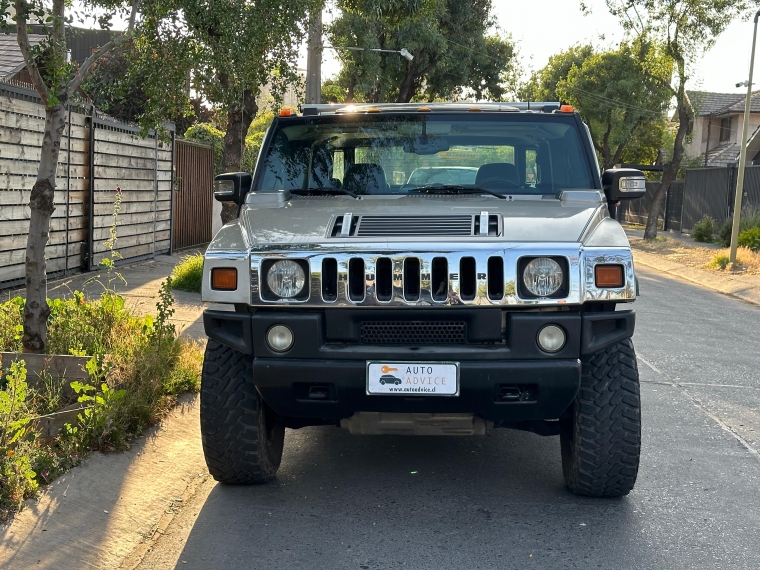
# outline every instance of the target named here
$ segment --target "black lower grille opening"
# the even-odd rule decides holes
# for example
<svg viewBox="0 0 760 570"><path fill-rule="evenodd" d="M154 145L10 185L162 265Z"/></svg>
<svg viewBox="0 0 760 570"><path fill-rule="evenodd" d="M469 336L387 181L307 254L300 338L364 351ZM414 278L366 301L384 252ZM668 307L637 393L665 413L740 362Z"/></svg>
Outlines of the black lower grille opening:
<svg viewBox="0 0 760 570"><path fill-rule="evenodd" d="M503 258L499 257L490 257L488 260L488 297L493 300L499 300L503 298L504 294L504 269Z"/></svg>
<svg viewBox="0 0 760 570"><path fill-rule="evenodd" d="M375 322L362 322L361 327L361 344L383 345L394 344L417 345L465 344L467 339L467 327L465 321L377 321Z"/></svg>
<svg viewBox="0 0 760 570"><path fill-rule="evenodd" d="M364 260L360 258L352 258L349 262L348 274L349 288L349 300L358 302L364 300L366 282L365 281L365 267Z"/></svg>
<svg viewBox="0 0 760 570"><path fill-rule="evenodd" d="M322 296L325 301L333 301L337 299L337 292L338 272L336 259L331 258L327 258L322 260Z"/></svg>
<svg viewBox="0 0 760 570"><path fill-rule="evenodd" d="M420 295L420 259L411 257L404 260L404 296L407 301L415 301L419 299Z"/></svg>
<svg viewBox="0 0 760 570"><path fill-rule="evenodd" d="M445 301L448 297L448 263L446 258L433 258L431 266L431 289L433 299L437 301Z"/></svg>
<svg viewBox="0 0 760 570"><path fill-rule="evenodd" d="M379 258L376 263L376 273L375 278L376 296L379 301L390 301L392 297L392 278L392 262L390 258Z"/></svg>
<svg viewBox="0 0 760 570"><path fill-rule="evenodd" d="M460 262L460 298L463 300L473 300L475 297L477 284L476 281L476 263L474 257L463 257Z"/></svg>

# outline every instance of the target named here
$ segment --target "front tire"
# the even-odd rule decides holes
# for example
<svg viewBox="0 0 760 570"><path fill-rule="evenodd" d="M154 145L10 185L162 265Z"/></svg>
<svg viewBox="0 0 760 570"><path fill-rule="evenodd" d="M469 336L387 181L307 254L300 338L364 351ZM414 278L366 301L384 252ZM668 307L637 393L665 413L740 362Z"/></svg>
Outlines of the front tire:
<svg viewBox="0 0 760 570"><path fill-rule="evenodd" d="M213 340L208 340L204 357L200 398L200 419L203 450L209 471L215 480L228 484L252 484L266 482L274 477L280 465L284 443L284 427L274 413L261 398L253 383L253 373L251 357Z"/></svg>
<svg viewBox="0 0 760 570"><path fill-rule="evenodd" d="M632 341L628 339L582 359L582 374L580 390L566 417L562 421L560 438L561 442L563 474L568 488L578 495L600 497L618 497L626 495L633 489L637 477L641 444L641 412L639 382L635 352Z"/></svg>

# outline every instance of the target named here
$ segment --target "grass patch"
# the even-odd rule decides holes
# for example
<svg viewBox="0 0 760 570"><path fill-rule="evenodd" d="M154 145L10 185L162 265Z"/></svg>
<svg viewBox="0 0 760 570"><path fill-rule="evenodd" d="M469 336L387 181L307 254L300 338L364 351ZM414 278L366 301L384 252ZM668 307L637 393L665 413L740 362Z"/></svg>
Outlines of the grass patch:
<svg viewBox="0 0 760 570"><path fill-rule="evenodd" d="M752 250L746 247L738 247L735 267L731 269L733 273L738 272L748 274L760 274L760 253ZM729 248L718 252L709 263L705 264L705 268L716 271L725 271L730 267Z"/></svg>
<svg viewBox="0 0 760 570"><path fill-rule="evenodd" d="M186 256L176 265L172 272L172 288L189 292L201 292L203 268L203 255L200 253Z"/></svg>
<svg viewBox="0 0 760 570"><path fill-rule="evenodd" d="M48 353L92 355L87 367L90 380L72 385L81 401L92 406L80 415L78 425L67 425L61 435L52 442L40 443L35 436L32 419L66 405L59 397L61 386L49 381L35 391L26 384L26 372L21 363L4 363L5 368L0 369L0 521L5 520L23 505L24 500L35 495L37 489L77 463L92 450L125 450L145 428L160 421L174 405L178 393L199 391L203 352L201 344L180 337L169 320L172 314L171 278L162 284L155 316L135 316L125 306L124 299L110 291L92 300L77 292L69 299L49 301L52 310L48 326ZM12 352L20 349L23 300L16 298L0 305L0 351Z"/></svg>

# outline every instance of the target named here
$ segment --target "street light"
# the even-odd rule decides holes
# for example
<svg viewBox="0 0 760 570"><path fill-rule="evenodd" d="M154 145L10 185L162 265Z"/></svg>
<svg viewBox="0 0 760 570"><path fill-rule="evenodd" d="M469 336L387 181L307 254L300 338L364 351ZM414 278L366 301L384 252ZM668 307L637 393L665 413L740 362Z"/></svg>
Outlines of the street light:
<svg viewBox="0 0 760 570"><path fill-rule="evenodd" d="M737 180L733 219L729 260L731 264L735 264L736 260L743 193L744 177L745 173L747 144L752 93L752 85L755 51L757 36L758 20L760 17L760 10L755 14L754 21L754 27L750 61L749 76L748 80L746 81L747 89L743 122L742 138L740 150L739 169Z"/></svg>
<svg viewBox="0 0 760 570"><path fill-rule="evenodd" d="M353 51L367 51L387 53L397 53L401 55L409 61L412 61L414 58L413 54L409 52L405 47L399 50L393 50L374 48L348 47L324 46L326 48L337 50L343 49Z"/></svg>

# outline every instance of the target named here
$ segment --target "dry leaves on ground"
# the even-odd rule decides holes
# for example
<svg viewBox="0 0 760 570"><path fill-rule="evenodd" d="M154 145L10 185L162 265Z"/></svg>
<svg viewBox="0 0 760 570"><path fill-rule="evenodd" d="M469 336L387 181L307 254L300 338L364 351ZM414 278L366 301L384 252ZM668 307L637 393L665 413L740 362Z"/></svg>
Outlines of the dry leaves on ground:
<svg viewBox="0 0 760 570"><path fill-rule="evenodd" d="M635 249L661 256L670 261L697 268L723 272L730 272L726 269L729 253L729 248L721 249L709 248L663 237L658 237L654 242L648 242L638 239L631 240L631 246ZM737 252L737 266L730 273L734 274L751 275L760 274L760 253L751 251L747 248L739 248Z"/></svg>

